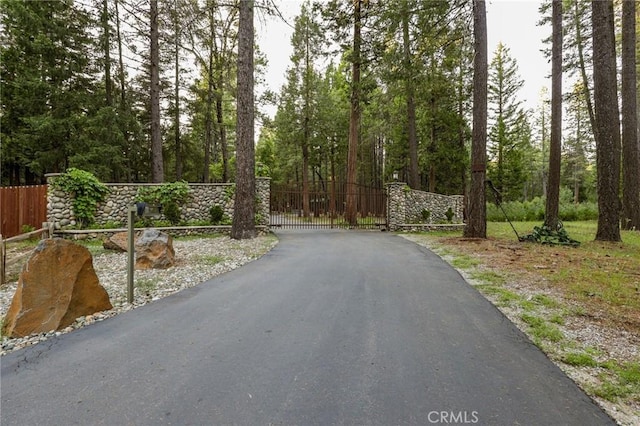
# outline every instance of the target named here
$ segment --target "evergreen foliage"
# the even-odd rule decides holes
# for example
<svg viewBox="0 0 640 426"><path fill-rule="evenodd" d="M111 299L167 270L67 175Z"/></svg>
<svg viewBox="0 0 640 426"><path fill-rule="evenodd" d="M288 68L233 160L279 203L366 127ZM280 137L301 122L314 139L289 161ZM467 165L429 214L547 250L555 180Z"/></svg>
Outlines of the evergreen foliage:
<svg viewBox="0 0 640 426"><path fill-rule="evenodd" d="M517 96L524 83L518 73L518 67L515 59L511 56L509 48L500 43L491 62L489 70L489 85L488 89L490 130L489 135L489 161L488 176L506 201L521 199L524 195L525 171L525 152L531 148L531 131L525 112Z"/></svg>
<svg viewBox="0 0 640 426"><path fill-rule="evenodd" d="M151 123L159 124L166 180L234 182L238 141L236 118L238 39L238 7L214 1L158 2L160 117L152 119L148 46L151 3L127 0L83 2L75 0L45 1L0 1L0 76L2 88L0 183L6 185L44 183L44 174L80 168L103 181L151 182ZM357 93L360 118L357 128L357 184L381 188L397 172L400 180L424 190L447 194L464 194L470 182L470 171L473 39L473 5L482 2L400 0L396 2L359 1L361 16L359 61L354 53L354 2L305 3L294 23L293 48L285 85L276 93L266 93L254 103L262 128L256 148L256 166L247 170L270 175L274 184L317 186L328 191L333 182L346 182L352 96ZM489 83L489 178L500 189L506 211L520 212L516 217L542 219L538 206L546 195L550 118L545 98L532 121L517 98L521 82L516 61L510 56L506 39L494 56ZM580 0L563 0L563 48L565 76L578 80L574 87L565 90L560 219L588 219L597 214L594 95L592 21L591 3ZM260 85L260 71L266 59L256 50L254 68ZM540 20L549 22L551 1L543 1ZM263 108L268 103L278 108L274 118L267 117ZM359 82L354 81L353 62L360 66ZM262 3L260 9L272 14L271 5ZM489 218L496 208L488 205ZM192 60L195 68L182 66Z"/></svg>

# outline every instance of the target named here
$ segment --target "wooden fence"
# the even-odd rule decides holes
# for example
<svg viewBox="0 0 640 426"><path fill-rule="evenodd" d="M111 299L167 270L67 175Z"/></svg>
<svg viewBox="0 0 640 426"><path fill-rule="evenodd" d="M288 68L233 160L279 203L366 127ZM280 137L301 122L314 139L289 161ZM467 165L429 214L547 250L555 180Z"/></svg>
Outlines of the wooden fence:
<svg viewBox="0 0 640 426"><path fill-rule="evenodd" d="M53 237L53 226L50 223L46 228L42 228L5 239L0 233L0 285L4 285L6 275L7 267L24 259L32 254L33 250L17 255L11 259L7 260L7 243L16 242L36 237L43 239Z"/></svg>
<svg viewBox="0 0 640 426"><path fill-rule="evenodd" d="M47 185L38 185L36 186L6 187L0 187L0 234L7 238L23 233L23 226L27 225L37 229L41 228L43 222L47 221Z"/></svg>

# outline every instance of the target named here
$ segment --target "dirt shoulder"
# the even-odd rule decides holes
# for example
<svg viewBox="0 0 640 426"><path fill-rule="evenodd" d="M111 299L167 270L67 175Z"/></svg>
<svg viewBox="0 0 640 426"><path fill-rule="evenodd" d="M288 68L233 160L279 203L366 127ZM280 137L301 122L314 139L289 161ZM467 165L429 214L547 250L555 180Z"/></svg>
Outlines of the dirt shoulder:
<svg viewBox="0 0 640 426"><path fill-rule="evenodd" d="M607 254L605 250L577 250L567 247L543 246L531 243L506 242L500 239L465 239L457 237L437 237L424 234L403 234L402 236L434 251L459 270L462 275L513 322L564 371L621 425L640 425L640 312L636 304L640 292L621 298L620 294L630 287L633 293L633 282L618 287L613 272L606 272L610 268L624 268L626 280L640 275L640 265L628 264L625 255ZM592 278L599 275L612 277L601 288L593 284ZM608 291L617 292L616 296L604 294Z"/></svg>

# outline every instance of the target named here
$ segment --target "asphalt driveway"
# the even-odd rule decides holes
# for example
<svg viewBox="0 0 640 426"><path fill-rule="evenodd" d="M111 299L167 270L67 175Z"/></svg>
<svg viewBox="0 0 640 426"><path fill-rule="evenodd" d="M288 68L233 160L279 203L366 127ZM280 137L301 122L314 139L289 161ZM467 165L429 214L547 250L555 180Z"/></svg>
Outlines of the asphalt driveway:
<svg viewBox="0 0 640 426"><path fill-rule="evenodd" d="M280 244L263 258L190 289L113 318L1 357L1 425L403 425L454 424L506 425L606 425L615 423L492 305L462 279L458 273L430 251L393 234L377 232L335 231L279 231Z"/></svg>

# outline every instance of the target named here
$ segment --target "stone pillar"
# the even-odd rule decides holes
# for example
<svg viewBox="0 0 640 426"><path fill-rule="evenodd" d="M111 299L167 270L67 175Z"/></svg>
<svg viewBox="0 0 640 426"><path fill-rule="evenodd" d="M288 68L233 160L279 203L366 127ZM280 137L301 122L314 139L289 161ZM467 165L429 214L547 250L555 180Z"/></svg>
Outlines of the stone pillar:
<svg viewBox="0 0 640 426"><path fill-rule="evenodd" d="M47 221L55 229L59 229L64 226L75 225L74 215L71 196L63 191L54 189L54 183L57 177L61 176L61 173L51 173L45 175L48 187L47 194Z"/></svg>
<svg viewBox="0 0 640 426"><path fill-rule="evenodd" d="M403 182L392 182L386 184L387 196L387 219L389 230L394 231L398 229L400 224L404 223L406 219L406 214L405 193L404 188L408 185Z"/></svg>
<svg viewBox="0 0 640 426"><path fill-rule="evenodd" d="M455 215L454 218L454 222L462 223L464 218L464 195L454 195L450 196L452 200L452 205L453 203L452 209Z"/></svg>
<svg viewBox="0 0 640 426"><path fill-rule="evenodd" d="M271 179L268 177L256 177L256 198L257 202L256 209L256 225L260 225L270 227L270 189Z"/></svg>

